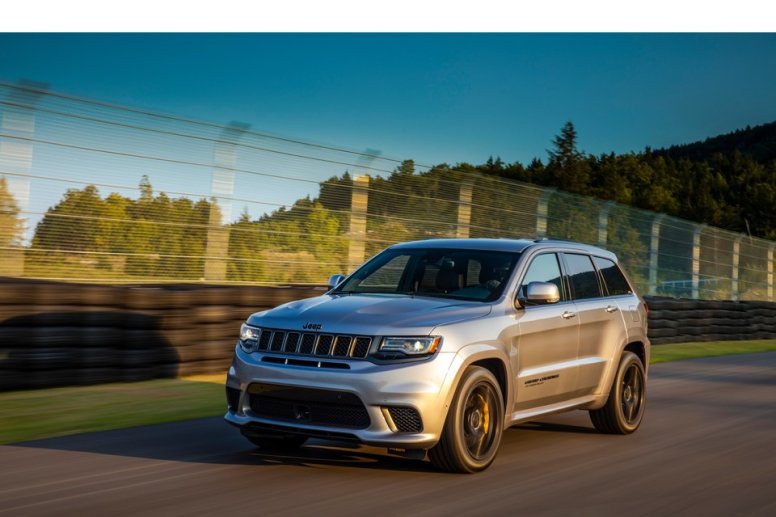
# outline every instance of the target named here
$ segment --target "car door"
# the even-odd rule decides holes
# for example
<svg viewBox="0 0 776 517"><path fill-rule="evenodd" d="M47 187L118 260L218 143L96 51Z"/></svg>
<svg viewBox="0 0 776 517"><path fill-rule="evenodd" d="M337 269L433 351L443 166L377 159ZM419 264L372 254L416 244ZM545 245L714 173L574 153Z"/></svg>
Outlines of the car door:
<svg viewBox="0 0 776 517"><path fill-rule="evenodd" d="M604 286L590 256L582 253L565 253L562 254L580 327L578 362L579 367L578 386L583 395L596 392L607 365L615 350L625 339L625 329L620 308L615 299L608 297Z"/></svg>
<svg viewBox="0 0 776 517"><path fill-rule="evenodd" d="M524 292L525 285L535 281L555 283L559 288L561 298L557 304L531 305L522 300L522 308L516 315L519 332L516 340L517 364L515 390L516 411L544 406L566 399L577 385L576 361L578 350L579 319L575 316L573 304L570 300L561 270L558 255L554 253L544 253L533 256L520 283L519 292Z"/></svg>

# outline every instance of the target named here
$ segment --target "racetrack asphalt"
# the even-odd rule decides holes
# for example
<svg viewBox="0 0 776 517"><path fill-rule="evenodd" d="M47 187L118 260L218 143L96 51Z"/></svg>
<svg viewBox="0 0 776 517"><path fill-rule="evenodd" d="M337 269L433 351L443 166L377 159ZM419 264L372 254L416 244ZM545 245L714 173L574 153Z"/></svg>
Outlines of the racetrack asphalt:
<svg viewBox="0 0 776 517"><path fill-rule="evenodd" d="M437 473L428 462L388 456L384 449L313 441L291 455L263 453L218 417L0 446L0 514L104 516L143 515L487 515L492 513L595 515L776 515L776 352L692 360L653 365L649 372L647 413L640 429L631 436L609 436L595 433L585 412L577 411L514 427L506 432L496 461L487 471L472 475Z"/></svg>

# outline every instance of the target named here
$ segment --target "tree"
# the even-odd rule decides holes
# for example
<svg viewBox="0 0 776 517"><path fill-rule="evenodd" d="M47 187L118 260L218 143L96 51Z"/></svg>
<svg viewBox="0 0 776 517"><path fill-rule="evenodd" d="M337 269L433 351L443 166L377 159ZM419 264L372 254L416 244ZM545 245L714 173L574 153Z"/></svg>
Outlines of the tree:
<svg viewBox="0 0 776 517"><path fill-rule="evenodd" d="M579 194L589 194L590 170L589 164L584 159L582 154L577 149L577 133L573 123L569 120L561 130L561 134L556 136L553 141L554 149L548 150L549 162L547 167L550 181L559 188L566 191Z"/></svg>
<svg viewBox="0 0 776 517"><path fill-rule="evenodd" d="M8 189L7 183L5 177L0 177L0 248L13 246L17 246L21 244L23 228L24 228L23 222L18 216L20 211L13 196Z"/></svg>
<svg viewBox="0 0 776 517"><path fill-rule="evenodd" d="M88 185L83 190L71 189L66 192L64 198L55 206L48 209L42 220L38 223L32 243L32 248L50 251L80 252L87 251L105 251L100 244L100 237L104 230L105 203L94 185Z"/></svg>

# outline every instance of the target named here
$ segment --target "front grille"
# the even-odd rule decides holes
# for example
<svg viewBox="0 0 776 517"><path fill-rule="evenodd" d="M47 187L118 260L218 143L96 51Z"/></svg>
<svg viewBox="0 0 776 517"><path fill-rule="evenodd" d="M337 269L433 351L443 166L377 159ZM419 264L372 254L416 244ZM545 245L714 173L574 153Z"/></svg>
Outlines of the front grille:
<svg viewBox="0 0 776 517"><path fill-rule="evenodd" d="M367 358L373 341L373 337L363 336L327 334L319 333L302 333L283 330L261 328L257 347L259 351L279 353L349 358Z"/></svg>
<svg viewBox="0 0 776 517"><path fill-rule="evenodd" d="M292 387L259 383L249 385L250 406L253 413L258 416L300 424L308 424L346 428L361 429L369 427L370 419L367 411L360 399L352 393L328 390Z"/></svg>
<svg viewBox="0 0 776 517"><path fill-rule="evenodd" d="M422 422L419 413L414 408L408 407L386 407L398 431L406 433L417 433L422 432L423 428Z"/></svg>

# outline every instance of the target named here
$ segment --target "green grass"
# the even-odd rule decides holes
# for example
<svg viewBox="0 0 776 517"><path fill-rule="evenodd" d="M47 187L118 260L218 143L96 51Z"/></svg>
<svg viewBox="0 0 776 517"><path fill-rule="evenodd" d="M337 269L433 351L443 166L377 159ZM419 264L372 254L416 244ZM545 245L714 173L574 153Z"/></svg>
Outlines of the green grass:
<svg viewBox="0 0 776 517"><path fill-rule="evenodd" d="M218 415L225 413L225 397L223 385L174 379L164 379L140 382L108 384L92 386L58 388L0 393L0 444L95 431L115 429Z"/></svg>
<svg viewBox="0 0 776 517"><path fill-rule="evenodd" d="M658 345L652 346L650 364L688 359L739 354L776 351L776 340L748 340L746 341L730 341L700 342Z"/></svg>
<svg viewBox="0 0 776 517"><path fill-rule="evenodd" d="M226 410L223 384L175 379L166 379L131 383L121 383L93 386L60 388L0 393L0 444L90 432L177 421L195 418L221 415ZM739 341L653 345L651 363L655 363L705 357L758 352L776 351L776 340Z"/></svg>

